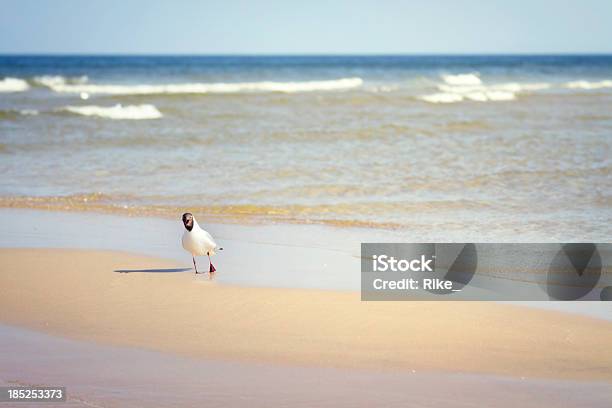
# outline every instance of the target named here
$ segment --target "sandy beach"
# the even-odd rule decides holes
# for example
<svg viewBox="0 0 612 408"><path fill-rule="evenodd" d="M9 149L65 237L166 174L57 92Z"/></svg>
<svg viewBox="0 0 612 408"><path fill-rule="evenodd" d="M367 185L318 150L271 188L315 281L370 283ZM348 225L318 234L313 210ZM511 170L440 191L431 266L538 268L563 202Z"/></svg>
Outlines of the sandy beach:
<svg viewBox="0 0 612 408"><path fill-rule="evenodd" d="M68 401L59 405L63 408L88 407L253 407L287 406L302 407L370 407L374 406L445 408L451 406L475 407L490 406L500 407L581 406L608 408L610 390L610 382L554 380L485 375L346 369L238 362L186 357L128 347L111 346L73 340L0 324L0 385L59 384L67 386ZM20 403L20 406L37 406Z"/></svg>
<svg viewBox="0 0 612 408"><path fill-rule="evenodd" d="M76 339L169 352L186 356L314 366L392 370L416 370L495 374L523 377L612 381L612 354L608 347L612 338L612 322L488 302L361 302L358 293L314 290L253 288L224 285L193 274L175 262L121 252L55 249L4 249L0 251L1 322Z"/></svg>
<svg viewBox="0 0 612 408"><path fill-rule="evenodd" d="M598 0L577 10L546 0L534 3L476 1L469 6L415 2L359 2L358 6L313 1L296 6L287 2L135 2L116 11L105 2L40 2L6 3L0 22L0 406L82 408L270 408L471 408L612 407L612 115L611 5Z"/></svg>
<svg viewBox="0 0 612 408"><path fill-rule="evenodd" d="M511 407L570 406L607 407L612 383L612 355L608 347L612 338L609 303L605 302L518 302L512 305L495 302L361 302L359 292L359 242L369 239L402 241L409 238L388 231L331 228L323 226L207 224L227 249L214 258L219 271L214 281L192 272L191 259L180 246L181 222L158 218L88 213L1 209L0 222L0 385L66 385L69 407L168 407L185 406L236 407L301 406L305 407L408 406L446 407L450 405Z"/></svg>

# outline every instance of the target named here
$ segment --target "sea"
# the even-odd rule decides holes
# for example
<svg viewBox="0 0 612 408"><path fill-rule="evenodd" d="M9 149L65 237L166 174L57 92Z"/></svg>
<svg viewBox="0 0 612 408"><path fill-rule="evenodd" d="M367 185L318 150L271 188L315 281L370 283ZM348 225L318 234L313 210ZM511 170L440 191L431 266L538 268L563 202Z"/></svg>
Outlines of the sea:
<svg viewBox="0 0 612 408"><path fill-rule="evenodd" d="M612 234L612 55L334 56L0 56L0 207L27 207L173 215L189 210L201 219L214 218L232 222L316 224L407 231L415 238L486 241L610 241Z"/></svg>

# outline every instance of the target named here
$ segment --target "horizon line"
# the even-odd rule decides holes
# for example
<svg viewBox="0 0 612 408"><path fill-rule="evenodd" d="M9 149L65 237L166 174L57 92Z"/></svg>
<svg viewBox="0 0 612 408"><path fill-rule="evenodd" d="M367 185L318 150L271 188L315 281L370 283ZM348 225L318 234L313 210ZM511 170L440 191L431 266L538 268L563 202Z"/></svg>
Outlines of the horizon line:
<svg viewBox="0 0 612 408"><path fill-rule="evenodd" d="M506 56L510 57L515 56L612 56L612 51L600 52L512 52L508 53L500 52L452 52L444 53L440 52L391 53L148 53L142 52L129 53L97 52L93 53L79 52L70 52L66 53L56 52L4 52L0 51L0 56L5 57L5 56L60 57L128 57L132 56L137 57L408 57L431 56L455 56L459 57L464 56Z"/></svg>

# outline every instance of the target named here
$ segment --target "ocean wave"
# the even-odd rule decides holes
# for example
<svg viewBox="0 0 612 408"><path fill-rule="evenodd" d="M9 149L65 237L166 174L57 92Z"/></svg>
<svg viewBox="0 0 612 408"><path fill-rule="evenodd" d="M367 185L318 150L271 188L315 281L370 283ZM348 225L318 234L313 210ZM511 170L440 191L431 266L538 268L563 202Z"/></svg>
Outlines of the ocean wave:
<svg viewBox="0 0 612 408"><path fill-rule="evenodd" d="M464 99L462 95L451 93L433 93L435 94L423 95L418 98L424 101L431 103L453 103L462 101Z"/></svg>
<svg viewBox="0 0 612 408"><path fill-rule="evenodd" d="M67 106L61 109L71 113L87 116L94 116L117 120L140 120L161 118L163 116L159 110L153 105L149 104L135 105L131 105L123 106L118 104L114 106L108 107L94 105L78 106Z"/></svg>
<svg viewBox="0 0 612 408"><path fill-rule="evenodd" d="M552 86L547 83L503 83L499 84L470 86L460 86L446 85L444 84L438 85L438 89L443 92L463 94L467 94L477 92L499 92L518 93L548 89Z"/></svg>
<svg viewBox="0 0 612 408"><path fill-rule="evenodd" d="M400 89L400 85L381 85L379 86L374 86L367 89L369 91L375 93L387 93L397 91Z"/></svg>
<svg viewBox="0 0 612 408"><path fill-rule="evenodd" d="M37 76L33 78L34 84L45 86L51 88L55 86L60 86L68 84L84 84L88 82L88 76L71 77L67 77L56 75L44 75L42 76Z"/></svg>
<svg viewBox="0 0 612 408"><path fill-rule="evenodd" d="M29 116L35 116L39 114L39 111L34 109L23 109L18 112L22 115Z"/></svg>
<svg viewBox="0 0 612 408"><path fill-rule="evenodd" d="M0 110L0 120L6 119L9 120L13 120L19 117L20 115L25 116L35 116L39 114L39 111L34 109L25 109L17 110L13 109L10 109L6 110Z"/></svg>
<svg viewBox="0 0 612 408"><path fill-rule="evenodd" d="M465 101L487 102L490 101L511 101L516 99L517 95L521 93L530 92L547 89L552 86L547 83L504 83L487 85L483 83L477 74L471 73L469 74L447 75L442 75L443 83L437 85L439 92L420 96L419 99L431 103L453 103Z"/></svg>
<svg viewBox="0 0 612 408"><path fill-rule="evenodd" d="M8 93L11 92L20 92L28 90L30 87L28 83L25 80L17 78L7 77L0 81L0 92Z"/></svg>
<svg viewBox="0 0 612 408"><path fill-rule="evenodd" d="M445 83L452 85L480 85L482 82L477 73L466 73L468 74L463 74L449 75L449 74L441 76Z"/></svg>
<svg viewBox="0 0 612 408"><path fill-rule="evenodd" d="M588 90L606 88L612 88L612 80L605 80L593 82L583 80L568 82L564 84L565 87L571 89L584 89Z"/></svg>
<svg viewBox="0 0 612 408"><path fill-rule="evenodd" d="M480 92L472 92L461 94L458 93L444 92L421 96L420 99L430 103L452 103L464 101L466 100L479 102L496 101L510 101L516 98L515 94L511 92L495 91L484 91Z"/></svg>
<svg viewBox="0 0 612 408"><path fill-rule="evenodd" d="M291 93L304 92L345 90L360 87L363 83L362 78L344 78L335 80L310 81L298 82L273 82L269 81L257 82L227 83L195 83L173 84L162 84L158 85L150 84L135 85L89 84L51 83L48 85L53 91L65 93L121 95L143 95L166 94L220 94L250 92L274 92Z"/></svg>

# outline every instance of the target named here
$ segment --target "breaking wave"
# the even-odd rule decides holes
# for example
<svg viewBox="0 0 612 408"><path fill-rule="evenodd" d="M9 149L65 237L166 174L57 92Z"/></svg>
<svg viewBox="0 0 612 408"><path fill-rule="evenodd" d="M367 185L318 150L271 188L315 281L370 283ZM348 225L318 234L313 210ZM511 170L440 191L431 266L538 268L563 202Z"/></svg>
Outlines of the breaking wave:
<svg viewBox="0 0 612 408"><path fill-rule="evenodd" d="M20 92L28 90L30 87L28 83L24 80L18 78L6 77L0 81L0 92L8 93L9 92Z"/></svg>
<svg viewBox="0 0 612 408"><path fill-rule="evenodd" d="M335 80L292 82L273 82L269 81L257 82L227 83L195 83L173 84L147 84L137 85L87 84L49 83L49 88L56 92L116 95L144 95L167 94L220 94L250 92L275 92L290 93L320 91L326 91L345 90L360 87L363 83L362 78L343 78Z"/></svg>
<svg viewBox="0 0 612 408"><path fill-rule="evenodd" d="M606 88L612 88L612 80L605 80L594 82L583 80L575 81L566 83L564 87L571 89L584 89L588 90Z"/></svg>
<svg viewBox="0 0 612 408"><path fill-rule="evenodd" d="M35 84L45 86L51 88L55 86L60 86L68 84L83 84L87 82L88 78L87 76L71 77L67 77L56 75L45 75L41 76L37 76L32 79Z"/></svg>
<svg viewBox="0 0 612 408"><path fill-rule="evenodd" d="M109 107L92 105L80 106L66 106L61 110L80 115L89 116L95 116L103 118L118 120L140 120L161 118L163 116L159 110L153 105L149 104L121 106L123 105L119 104Z"/></svg>
<svg viewBox="0 0 612 408"><path fill-rule="evenodd" d="M0 110L0 120L6 119L11 120L18 118L20 115L23 116L35 116L39 114L39 111L34 109L23 109L19 110L13 109L9 109L7 110Z"/></svg>
<svg viewBox="0 0 612 408"><path fill-rule="evenodd" d="M444 82L450 85L457 85L461 86L466 85L480 85L482 82L477 73L466 73L468 74L446 75L441 75Z"/></svg>
<svg viewBox="0 0 612 408"><path fill-rule="evenodd" d="M465 101L487 102L488 101L510 101L515 100L518 94L523 93L536 91L550 88L550 84L546 83L506 83L485 85L477 74L471 73L469 74L447 75L442 75L443 83L437 85L438 92L431 94L419 96L419 99L429 103L453 103Z"/></svg>
<svg viewBox="0 0 612 408"><path fill-rule="evenodd" d="M35 116L39 114L39 111L35 109L23 109L19 111L20 114L26 116Z"/></svg>
<svg viewBox="0 0 612 408"><path fill-rule="evenodd" d="M87 76L40 75L25 79L9 77L0 80L0 91L5 93L26 91L33 87L44 87L54 92L79 95L84 100L93 95L129 96L134 95L230 94L275 92L288 94L305 92L350 90L362 87L364 83L363 79L358 77L349 77L330 80L283 82L269 81L241 82L213 82L142 84L114 84L90 83ZM546 82L536 83L511 82L503 83L485 83L478 72L441 75L435 91L416 97L423 101L436 104L469 101L483 102L496 101L512 101L522 95L551 88L551 84ZM612 88L612 79L595 81L579 80L562 83L554 83L554 87L577 91ZM383 93L401 90L405 87L397 83L389 83L363 89L376 93Z"/></svg>

